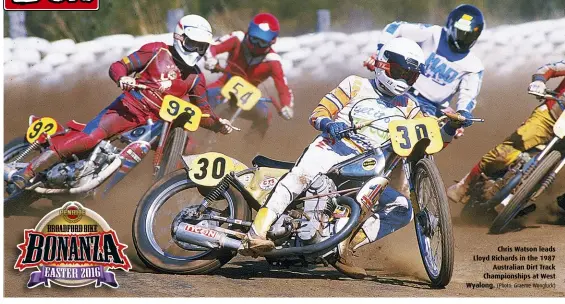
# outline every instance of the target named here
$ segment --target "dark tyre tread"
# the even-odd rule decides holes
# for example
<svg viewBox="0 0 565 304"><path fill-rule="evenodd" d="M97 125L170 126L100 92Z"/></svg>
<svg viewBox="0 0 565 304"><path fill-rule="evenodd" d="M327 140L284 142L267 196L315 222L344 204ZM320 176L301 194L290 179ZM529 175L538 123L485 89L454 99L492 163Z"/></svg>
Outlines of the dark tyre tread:
<svg viewBox="0 0 565 304"><path fill-rule="evenodd" d="M183 129L178 127L173 129L168 137L167 142L163 150L163 155L160 164L160 168L155 177L154 181L161 179L164 176L178 169L178 165L181 160L185 147L187 138Z"/></svg>

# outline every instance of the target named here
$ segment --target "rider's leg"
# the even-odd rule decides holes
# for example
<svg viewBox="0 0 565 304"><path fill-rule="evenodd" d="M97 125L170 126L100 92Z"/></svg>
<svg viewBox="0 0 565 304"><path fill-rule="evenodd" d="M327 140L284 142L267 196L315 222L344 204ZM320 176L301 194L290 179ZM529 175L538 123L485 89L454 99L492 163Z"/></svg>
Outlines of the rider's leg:
<svg viewBox="0 0 565 304"><path fill-rule="evenodd" d="M510 165L516 161L522 152L532 149L538 145L547 143L553 137L553 127L555 120L545 106L541 106L536 109L526 122L500 144L483 156L479 163L475 165L472 171L462 180L448 189L448 197L455 202L467 203L468 199L467 192L474 183L478 181L482 174L490 178L507 169Z"/></svg>
<svg viewBox="0 0 565 304"><path fill-rule="evenodd" d="M217 107L221 102L223 98L220 93L221 89L221 87L216 87L212 88L208 88L207 91L208 104L209 103L211 108L213 109Z"/></svg>
<svg viewBox="0 0 565 304"><path fill-rule="evenodd" d="M136 115L130 112L128 108L123 105L122 101L123 95L102 111L91 121L87 124L82 132L72 130L66 133L51 138L51 145L49 149L31 161L26 168L14 174L13 179L15 184L20 188L24 188L28 186L29 182L37 173L47 169L63 159L71 157L74 154L84 152L90 150L102 140L120 132L130 129L140 125L140 121Z"/></svg>
<svg viewBox="0 0 565 304"><path fill-rule="evenodd" d="M248 240L247 249L257 252L272 250L274 247L274 243L266 238L267 231L274 222L285 210L290 203L309 186L312 181L318 174L327 172L333 165L349 158L357 154L357 151L349 147L340 141L332 145L330 140L318 136L303 153L292 170L282 177L268 197L264 206L259 210L248 235ZM249 254L249 252L245 251L241 254Z"/></svg>

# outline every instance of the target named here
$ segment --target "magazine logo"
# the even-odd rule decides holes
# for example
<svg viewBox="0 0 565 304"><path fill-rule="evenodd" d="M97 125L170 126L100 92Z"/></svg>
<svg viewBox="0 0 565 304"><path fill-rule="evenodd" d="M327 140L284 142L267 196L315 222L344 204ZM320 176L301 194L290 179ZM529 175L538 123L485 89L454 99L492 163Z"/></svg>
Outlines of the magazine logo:
<svg viewBox="0 0 565 304"><path fill-rule="evenodd" d="M24 234L24 242L17 246L21 251L14 268L20 271L30 268L35 268L39 270L31 273L27 287L32 288L42 285L49 287L51 282L66 287L81 287L94 283L96 288L104 285L114 288L119 286L113 273L108 269L121 269L128 272L132 265L124 252L128 245L120 243L116 233L100 215L76 202L70 201L60 208L52 211L42 218L34 229L25 229Z"/></svg>
<svg viewBox="0 0 565 304"><path fill-rule="evenodd" d="M87 10L99 10L99 0L4 0L4 10L18 10L22 11L29 10L74 10L78 11Z"/></svg>

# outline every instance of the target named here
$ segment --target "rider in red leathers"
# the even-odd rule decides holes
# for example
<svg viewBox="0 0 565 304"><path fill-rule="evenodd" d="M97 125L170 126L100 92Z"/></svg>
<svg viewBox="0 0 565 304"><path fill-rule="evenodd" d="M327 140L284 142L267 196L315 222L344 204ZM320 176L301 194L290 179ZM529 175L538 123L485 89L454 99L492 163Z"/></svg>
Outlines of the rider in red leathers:
<svg viewBox="0 0 565 304"><path fill-rule="evenodd" d="M234 74L242 77L255 86L257 86L271 76L279 94L280 106L279 113L283 118L288 120L293 117L293 94L289 88L280 62L281 58L271 47L275 43L280 27L277 18L267 13L262 13L255 16L250 23L247 32L236 31L219 39L219 43L210 47L209 51L206 55L205 68L214 71L218 64L217 54L229 52L225 73L217 80L209 86L208 94L210 104L214 108L220 101L219 91ZM254 120L254 126L263 136L269 126L272 116L271 110L265 102L259 102L249 114L248 118Z"/></svg>
<svg viewBox="0 0 565 304"><path fill-rule="evenodd" d="M232 131L229 121L219 118L214 114L207 101L206 90L206 82L204 76L196 65L197 61L203 56L213 41L211 27L207 20L198 15L189 15L182 18L175 29L173 46L160 42L149 43L127 56L112 64L109 71L110 77L124 92L118 98L102 111L81 130L70 130L63 134L52 137L50 148L31 161L27 167L15 173L12 177L14 184L21 189L27 187L36 173L45 170L64 159L91 149L104 139L147 123L147 119L158 120L160 107L164 96L170 94L190 101L202 109L203 113L210 114L210 117L202 119L200 126L226 135ZM135 84L145 84L152 89L143 90L135 89Z"/></svg>

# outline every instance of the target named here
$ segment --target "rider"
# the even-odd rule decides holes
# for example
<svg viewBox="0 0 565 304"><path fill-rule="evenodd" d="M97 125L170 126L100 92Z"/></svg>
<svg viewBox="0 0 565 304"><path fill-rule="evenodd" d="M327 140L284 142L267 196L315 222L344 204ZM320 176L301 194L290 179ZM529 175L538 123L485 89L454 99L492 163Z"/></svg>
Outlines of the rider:
<svg viewBox="0 0 565 304"><path fill-rule="evenodd" d="M370 120L383 117L389 118L406 116L416 107L416 103L404 94L417 79L424 60L424 55L420 47L413 41L405 38L395 38L386 43L380 50L377 57L376 78L368 79L350 75L322 99L310 116L310 121L313 127L322 132L309 146L300 157L292 170L280 180L268 198L263 208L259 210L247 237L242 254L247 255L272 250L274 243L266 238L266 234L272 224L283 212L294 198L303 192L318 175L325 173L334 165L351 158L368 149L378 147L387 140L388 135L376 135L372 128L360 129L353 134L347 131L351 123L349 119L359 119ZM339 271L353 278L363 278L366 274L364 269L353 265L350 259L352 251L363 245L373 242L407 225L412 219L411 203L408 199L392 188L388 187L381 196L379 203L382 208L365 222L357 234L338 246L338 255L329 260ZM450 141L460 126L449 123L441 130L445 142ZM390 155L390 144L381 150L379 163L383 166L387 156ZM387 128L389 119L377 121L378 129Z"/></svg>
<svg viewBox="0 0 565 304"><path fill-rule="evenodd" d="M157 120L163 97L169 94L189 100L202 109L203 113L211 114L209 118L202 118L201 126L223 134L231 133L232 128L228 121L215 116L207 101L205 77L195 64L203 56L213 40L211 27L207 20L197 15L187 15L180 20L175 29L173 46L158 42L145 44L140 49L112 64L109 71L110 77L124 92L85 126L82 131L72 129L65 133L51 138L50 148L31 161L27 167L15 173L11 178L19 189L27 187L34 176L58 162L75 154L90 150L102 140L147 123L148 119ZM136 84L146 84L153 89L140 90L135 88ZM151 83L158 83L151 87Z"/></svg>
<svg viewBox="0 0 565 304"><path fill-rule="evenodd" d="M539 145L547 143L553 136L553 126L558 118L565 109L565 107L552 99L547 99L544 104L536 108L530 117L512 134L503 142L487 153L482 158L460 182L448 188L448 196L452 201L466 204L469 200L469 191L478 181L485 180L492 180L492 178L516 161L521 153ZM529 93L542 96L545 95L546 83L549 79L556 77L565 76L565 60L547 64L539 68L532 77L532 81L528 88ZM563 79L556 89L560 96L565 93L565 79ZM488 193L484 193L483 196L488 201ZM560 205L565 209L565 205L562 201ZM503 206L497 206L499 212Z"/></svg>
<svg viewBox="0 0 565 304"><path fill-rule="evenodd" d="M270 76L273 80L279 94L280 106L279 113L283 118L288 120L293 117L293 95L288 86L281 64L281 57L271 48L279 34L280 25L276 17L268 13L260 13L251 20L247 32L237 31L220 38L218 44L211 46L205 57L205 68L214 71L218 65L218 60L215 56L221 53L228 52L227 66L223 75L213 83L209 85L209 100L213 109L219 102L219 93L224 84L234 75L240 75L256 87ZM270 123L272 116L271 110L266 103L260 101L250 113L254 123L254 127L258 129L260 133L264 135Z"/></svg>
<svg viewBox="0 0 565 304"><path fill-rule="evenodd" d="M443 115L441 111L447 108L453 96L458 92L457 112L467 118L472 118L471 113L476 106L476 99L480 91L484 69L481 60L470 51L484 28L485 24L483 15L479 9L471 5L459 5L448 16L445 27L427 24L415 24L403 22L394 22L386 26L382 34L378 48L394 37L405 37L418 43L422 48L426 59L422 75L409 91L410 96L415 99L423 109L426 114L439 117ZM371 71L375 70L376 54L367 59L363 64Z"/></svg>

